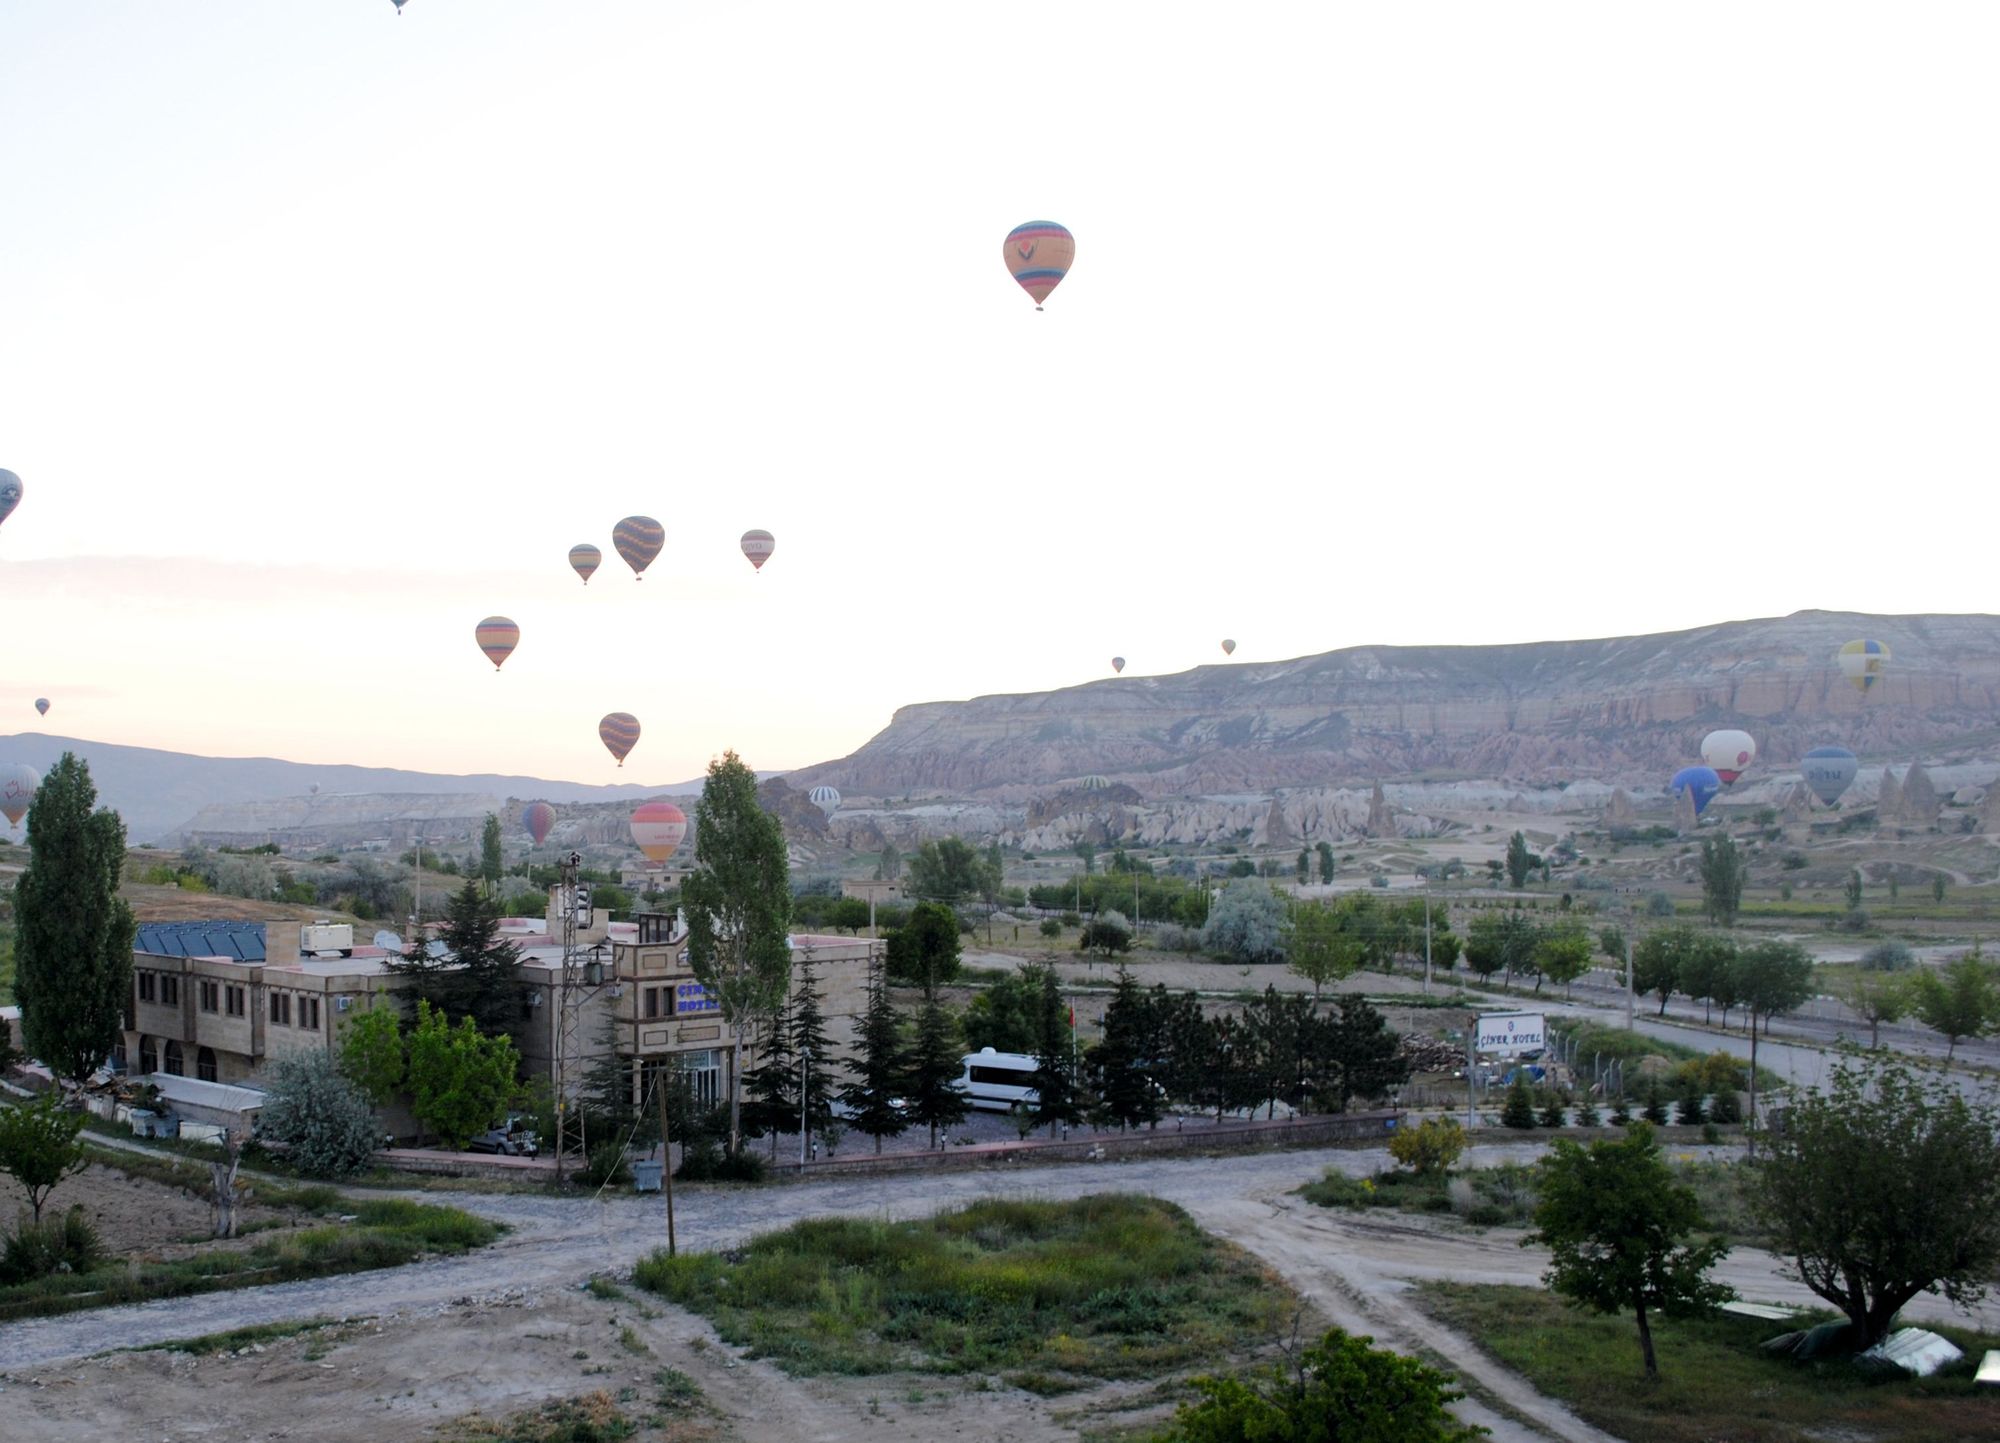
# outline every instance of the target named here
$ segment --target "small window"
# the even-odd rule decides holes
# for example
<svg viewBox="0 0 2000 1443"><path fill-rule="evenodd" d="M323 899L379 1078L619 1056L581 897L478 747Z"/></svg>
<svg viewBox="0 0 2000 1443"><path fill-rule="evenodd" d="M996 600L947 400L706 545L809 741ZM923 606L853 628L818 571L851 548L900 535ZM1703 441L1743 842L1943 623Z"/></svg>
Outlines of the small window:
<svg viewBox="0 0 2000 1443"><path fill-rule="evenodd" d="M316 996L302 996L300 1000L300 1026L307 1030L318 1031L320 1027L320 999Z"/></svg>
<svg viewBox="0 0 2000 1443"><path fill-rule="evenodd" d="M197 1051L196 1076L200 1080L212 1083L218 1081L216 1056L212 1049L203 1046Z"/></svg>
<svg viewBox="0 0 2000 1443"><path fill-rule="evenodd" d="M150 971L140 971L137 975L139 1001L150 1003L157 1000L157 975Z"/></svg>
<svg viewBox="0 0 2000 1443"><path fill-rule="evenodd" d="M230 985L225 988L225 1005L227 1016L242 1017L246 1014L246 996L245 987L238 985Z"/></svg>
<svg viewBox="0 0 2000 1443"><path fill-rule="evenodd" d="M291 995L286 992L274 991L269 994L269 1019L274 1024L290 1026L292 1020Z"/></svg>
<svg viewBox="0 0 2000 1443"><path fill-rule="evenodd" d="M161 1004L165 1006L179 1006L179 977L172 975L162 975L159 980Z"/></svg>
<svg viewBox="0 0 2000 1443"><path fill-rule="evenodd" d="M169 1039L165 1044L163 1059L163 1071L174 1076L185 1076L183 1054L181 1046L177 1040Z"/></svg>
<svg viewBox="0 0 2000 1443"><path fill-rule="evenodd" d="M655 1020L661 1017L661 994L663 989L650 987L644 990L644 1019L649 1020Z"/></svg>
<svg viewBox="0 0 2000 1443"><path fill-rule="evenodd" d="M220 1011L220 983L209 980L200 980L199 985L199 1005L202 1012L212 1014Z"/></svg>

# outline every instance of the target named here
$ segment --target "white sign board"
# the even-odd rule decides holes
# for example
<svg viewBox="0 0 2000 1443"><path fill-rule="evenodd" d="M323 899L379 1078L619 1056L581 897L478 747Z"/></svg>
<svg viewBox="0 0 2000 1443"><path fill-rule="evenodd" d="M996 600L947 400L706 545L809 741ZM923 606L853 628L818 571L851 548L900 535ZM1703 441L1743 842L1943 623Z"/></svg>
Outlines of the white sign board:
<svg viewBox="0 0 2000 1443"><path fill-rule="evenodd" d="M1478 1018L1475 1039L1475 1048L1478 1053L1496 1053L1507 1057L1543 1050L1547 1044L1543 1014L1517 1012L1482 1015Z"/></svg>

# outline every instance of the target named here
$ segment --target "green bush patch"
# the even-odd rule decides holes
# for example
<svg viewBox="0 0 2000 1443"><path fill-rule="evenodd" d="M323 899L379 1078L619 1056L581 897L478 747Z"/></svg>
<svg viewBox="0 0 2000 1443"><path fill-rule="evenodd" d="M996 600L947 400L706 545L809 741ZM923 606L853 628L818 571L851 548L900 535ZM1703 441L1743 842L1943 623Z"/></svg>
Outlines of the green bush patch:
<svg viewBox="0 0 2000 1443"><path fill-rule="evenodd" d="M1872 1443L1956 1443L1975 1438L2000 1438L2000 1397L1976 1388L1971 1377L1985 1349L2000 1346L2000 1339L1927 1323L1962 1349L1966 1358L1929 1379L1873 1379L1842 1360L1801 1363L1773 1357L1758 1347L1788 1325L1718 1313L1701 1319L1652 1319L1661 1377L1647 1386L1632 1318L1582 1313L1540 1289L1427 1282L1414 1295L1427 1312L1473 1339L1486 1352L1596 1426L1616 1436L1658 1443L1788 1443L1801 1439L1865 1439Z"/></svg>
<svg viewBox="0 0 2000 1443"><path fill-rule="evenodd" d="M1282 1286L1240 1252L1202 1233L1181 1209L1151 1198L1106 1194L1070 1202L988 1201L923 1220L896 1223L834 1218L807 1220L726 1254L652 1255L638 1266L634 1282L710 1319L725 1339L796 1374L1003 1373L1018 1385L1047 1396L1096 1380L1154 1377L1228 1357L1278 1333L1290 1301Z"/></svg>

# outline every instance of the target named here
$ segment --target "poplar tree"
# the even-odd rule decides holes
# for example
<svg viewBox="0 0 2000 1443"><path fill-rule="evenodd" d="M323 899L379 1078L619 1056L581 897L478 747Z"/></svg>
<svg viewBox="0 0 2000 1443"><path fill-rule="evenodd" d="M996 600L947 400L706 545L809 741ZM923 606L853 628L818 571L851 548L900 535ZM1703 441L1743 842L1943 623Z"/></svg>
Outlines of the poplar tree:
<svg viewBox="0 0 2000 1443"><path fill-rule="evenodd" d="M118 1043L131 994L135 921L118 892L125 852L125 827L115 811L95 807L96 795L87 764L66 751L43 781L26 818L30 859L15 889L17 975L15 985L26 1052L42 1061L57 1077L81 1087Z"/></svg>

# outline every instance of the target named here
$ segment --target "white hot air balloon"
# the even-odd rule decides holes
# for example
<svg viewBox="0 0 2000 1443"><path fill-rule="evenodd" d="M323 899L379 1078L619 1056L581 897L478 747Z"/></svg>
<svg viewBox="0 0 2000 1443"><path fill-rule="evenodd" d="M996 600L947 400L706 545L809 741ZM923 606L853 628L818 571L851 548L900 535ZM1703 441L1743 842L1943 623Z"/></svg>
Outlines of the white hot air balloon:
<svg viewBox="0 0 2000 1443"><path fill-rule="evenodd" d="M830 785L820 785L812 788L807 798L830 818L841 804L841 793Z"/></svg>
<svg viewBox="0 0 2000 1443"><path fill-rule="evenodd" d="M10 825L19 825L29 809L39 788L41 777L35 769L24 764L0 765L0 814L5 816Z"/></svg>
<svg viewBox="0 0 2000 1443"><path fill-rule="evenodd" d="M1709 733L1701 743L1701 756L1704 764L1714 770L1725 786L1733 785L1754 760L1757 750L1755 741L1748 733L1738 729L1720 729Z"/></svg>

